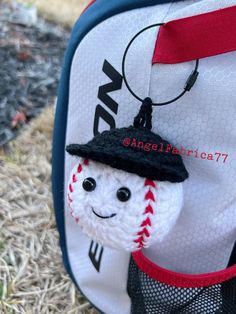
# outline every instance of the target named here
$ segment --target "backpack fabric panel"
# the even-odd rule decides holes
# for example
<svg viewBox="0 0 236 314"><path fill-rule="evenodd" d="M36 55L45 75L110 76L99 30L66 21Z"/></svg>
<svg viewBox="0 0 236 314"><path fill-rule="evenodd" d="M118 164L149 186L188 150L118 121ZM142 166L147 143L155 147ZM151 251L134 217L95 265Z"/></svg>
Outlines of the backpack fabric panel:
<svg viewBox="0 0 236 314"><path fill-rule="evenodd" d="M217 9L218 4L207 1L188 1L157 6L158 1L148 1L144 4L153 6L136 10L134 6L140 7L144 5L143 1L115 1L111 3L104 1L96 1L81 17L72 35L65 62L57 107L56 124L54 135L54 170L53 174L55 207L65 265L70 274L87 298L105 313L130 313L131 303L126 290L129 265L129 254L114 251L100 246L83 236L73 223L64 206L62 192L64 188L64 173L66 181L75 161L64 154L64 148L62 144L67 129L67 142L85 142L94 136L95 109L100 105L101 114L105 112L111 114L108 123L114 123L118 126L125 126L129 124L137 110L138 106L125 88L115 90L109 95L118 105L118 115L108 111L106 105L98 97L99 88L109 83L114 77L120 82L121 76L121 58L122 52L133 35L142 28L158 21L184 17L190 15ZM163 65L150 66L157 31L154 30L141 37L139 42L135 43L130 52L127 65L128 72L132 74L136 71L141 75L128 77L132 84L141 95L147 93L149 89L154 99L160 97L170 97L181 89L187 76L191 71L193 64L186 64L174 65L175 75L173 81L174 89L166 88L160 78L168 79L166 87L170 82L168 77L173 67L165 70ZM231 224L223 240L226 245L222 253L223 259L214 261L215 253L208 258L204 255L203 262L194 259L201 250L201 246L197 240L183 242L183 234L179 233L175 243L169 238L165 245L148 250L144 253L159 265L176 271L203 272L226 267L235 237L234 231ZM185 126L176 130L173 125L169 125L168 114L160 110L154 119L156 123L156 128L180 144ZM169 110L178 109L178 122L184 120L180 114L192 113L187 105L188 97L183 102L181 109L174 106ZM99 130L107 128L106 119L99 122ZM185 249L186 243L194 260L188 260L189 255ZM145 56L145 64L136 59L138 55ZM234 1L224 1L220 6L230 6ZM209 175L209 170L203 166L203 172ZM205 65L206 69L211 65L211 61ZM186 145L194 144L186 139ZM178 254L175 253L175 246L179 248ZM186 159L186 163L192 164L190 159ZM64 158L66 171L63 170ZM121 106L127 103L133 106ZM181 222L186 222L186 215ZM193 166L192 174L196 172ZM223 248L221 242L218 248ZM129 10L122 14L122 10ZM215 246L210 252L214 252ZM174 254L174 262L171 261ZM187 208L186 213L190 214Z"/></svg>

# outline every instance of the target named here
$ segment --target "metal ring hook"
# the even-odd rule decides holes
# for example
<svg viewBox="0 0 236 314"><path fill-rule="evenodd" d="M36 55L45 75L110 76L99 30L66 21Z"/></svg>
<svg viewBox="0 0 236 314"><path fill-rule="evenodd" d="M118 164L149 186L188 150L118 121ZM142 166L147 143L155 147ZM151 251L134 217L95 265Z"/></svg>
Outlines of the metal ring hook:
<svg viewBox="0 0 236 314"><path fill-rule="evenodd" d="M146 27L137 33L131 40L125 50L122 61L122 73L124 80L126 86L129 91L135 98L141 102L145 102L143 101L147 98L146 97L143 99L136 94L134 92L131 88L127 80L125 68L125 65L128 52L131 46L137 37L141 34L147 30L151 28L161 26L165 24L163 23L157 23ZM154 103L151 105L156 106L162 106L170 104L176 101L182 97L183 97L186 92L190 91L196 82L199 74L198 70L199 66L199 59L196 60L195 68L191 74L188 78L185 84L184 89L178 96L171 100L165 102L159 103Z"/></svg>

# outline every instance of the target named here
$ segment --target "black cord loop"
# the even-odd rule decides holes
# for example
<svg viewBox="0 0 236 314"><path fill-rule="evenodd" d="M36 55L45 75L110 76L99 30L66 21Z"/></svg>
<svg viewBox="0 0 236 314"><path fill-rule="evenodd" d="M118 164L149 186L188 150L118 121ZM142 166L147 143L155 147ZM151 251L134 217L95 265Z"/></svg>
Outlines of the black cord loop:
<svg viewBox="0 0 236 314"><path fill-rule="evenodd" d="M141 34L147 30L151 28L161 26L165 24L163 23L157 23L144 28L135 35L131 40L125 50L122 61L122 73L124 80L126 86L129 91L135 98L141 102L145 102L147 98L142 99L142 98L135 94L131 88L127 80L125 68L125 65L128 52L131 46L137 37ZM196 82L199 74L198 70L199 66L199 59L196 60L195 68L188 78L186 82L183 90L178 96L171 100L165 102L159 103L152 103L152 106L162 106L170 104L176 101L185 95L185 93L190 91Z"/></svg>
<svg viewBox="0 0 236 314"><path fill-rule="evenodd" d="M139 112L137 116L134 119L134 121L133 126L136 128L143 127L148 129L149 130L153 129L152 128L152 117L153 107L152 109L153 104L151 99L149 98L145 98L147 99L144 99Z"/></svg>

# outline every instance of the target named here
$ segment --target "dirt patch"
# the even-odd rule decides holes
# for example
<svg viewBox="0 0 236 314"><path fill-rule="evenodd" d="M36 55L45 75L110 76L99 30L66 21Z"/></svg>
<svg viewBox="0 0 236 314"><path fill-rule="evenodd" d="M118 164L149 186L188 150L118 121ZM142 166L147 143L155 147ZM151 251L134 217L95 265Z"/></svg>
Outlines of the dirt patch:
<svg viewBox="0 0 236 314"><path fill-rule="evenodd" d="M60 27L55 24L49 23L40 18L35 21L29 8L13 2L2 2L0 5L0 61L1 65L0 70L0 146L4 145L17 135L21 126L40 113L42 109L52 102L55 97L60 76L62 62L69 36L69 32Z"/></svg>

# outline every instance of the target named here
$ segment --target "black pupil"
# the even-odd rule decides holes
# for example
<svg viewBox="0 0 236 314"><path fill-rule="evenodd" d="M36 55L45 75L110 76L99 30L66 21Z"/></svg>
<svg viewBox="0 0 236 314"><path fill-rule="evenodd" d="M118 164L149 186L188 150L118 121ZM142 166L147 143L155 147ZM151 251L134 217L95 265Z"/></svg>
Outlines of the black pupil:
<svg viewBox="0 0 236 314"><path fill-rule="evenodd" d="M117 197L121 202L125 202L129 200L131 196L131 193L129 189L125 187L120 188L117 192Z"/></svg>
<svg viewBox="0 0 236 314"><path fill-rule="evenodd" d="M83 187L85 191L90 192L95 190L96 186L96 181L92 178L86 178L83 182Z"/></svg>

